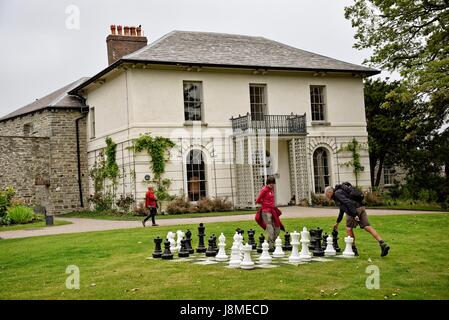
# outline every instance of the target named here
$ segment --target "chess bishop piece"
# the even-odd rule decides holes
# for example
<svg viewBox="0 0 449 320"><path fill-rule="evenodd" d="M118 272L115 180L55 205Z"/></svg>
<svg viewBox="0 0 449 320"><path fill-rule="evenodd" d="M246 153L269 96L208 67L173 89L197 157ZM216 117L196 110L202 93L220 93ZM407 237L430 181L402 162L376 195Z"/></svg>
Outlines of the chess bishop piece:
<svg viewBox="0 0 449 320"><path fill-rule="evenodd" d="M167 239L169 240L170 244L170 250L173 254L174 253L177 251L177 244L175 238L175 233L174 233L170 231L170 232L167 233Z"/></svg>
<svg viewBox="0 0 449 320"><path fill-rule="evenodd" d="M266 239L262 245L262 253L259 258L259 263L262 264L270 264L272 261L272 257L270 256L269 249L269 245Z"/></svg>
<svg viewBox="0 0 449 320"><path fill-rule="evenodd" d="M310 236L308 231L306 227L304 227L302 232L301 233L301 238L300 243L301 241L301 246L300 259L304 261L308 261L311 260L312 257L309 251Z"/></svg>
<svg viewBox="0 0 449 320"><path fill-rule="evenodd" d="M240 267L243 269L247 270L254 269L255 264L254 263L252 260L251 256L252 246L249 244L247 244L243 246L243 250L244 256L242 261L241 262Z"/></svg>
<svg viewBox="0 0 449 320"><path fill-rule="evenodd" d="M265 239L264 235L262 233L259 238L259 243L257 247L257 253L262 253L262 244L264 243Z"/></svg>
<svg viewBox="0 0 449 320"><path fill-rule="evenodd" d="M290 243L290 239L291 237L289 232L285 232L284 238L285 242L284 240L284 245L282 247L283 250L287 251L291 251L292 249L292 247Z"/></svg>
<svg viewBox="0 0 449 320"><path fill-rule="evenodd" d="M300 233L299 233L295 231L291 234L292 242L291 240L292 250L291 254L289 257L289 262L294 263L298 263L301 261L298 250L298 247L300 243L299 241Z"/></svg>
<svg viewBox="0 0 449 320"><path fill-rule="evenodd" d="M154 259L155 258L161 258L162 254L161 246L162 242L162 239L159 237L158 237L154 239L155 247L155 249L152 255Z"/></svg>
<svg viewBox="0 0 449 320"><path fill-rule="evenodd" d="M329 235L326 240L327 244L327 246L324 252L325 256L334 256L336 255L336 251L333 246L333 240L331 236Z"/></svg>
<svg viewBox="0 0 449 320"><path fill-rule="evenodd" d="M254 237L255 235L255 231L253 229L249 229L248 232L248 243L252 246L252 250L255 250L257 246L257 244Z"/></svg>
<svg viewBox="0 0 449 320"><path fill-rule="evenodd" d="M273 253L273 257L276 258L281 258L285 257L285 254L282 249L282 241L279 235L275 241L275 249Z"/></svg>
<svg viewBox="0 0 449 320"><path fill-rule="evenodd" d="M315 243L313 252L313 256L324 256L324 251L322 248L321 242L322 232L323 230L319 228L318 228L316 229L315 230L315 235L314 240L315 238Z"/></svg>
<svg viewBox="0 0 449 320"><path fill-rule="evenodd" d="M167 238L164 242L164 251L161 257L164 260L169 260L173 259L173 255L170 250L170 243L168 239Z"/></svg>
<svg viewBox="0 0 449 320"><path fill-rule="evenodd" d="M355 253L353 252L352 247L354 240L354 238L348 236L344 238L345 244L346 245L342 255L349 258L355 257Z"/></svg>
<svg viewBox="0 0 449 320"><path fill-rule="evenodd" d="M198 246L196 250L197 253L205 253L207 249L206 249L204 241L205 233L205 228L203 223L200 223L198 228L198 232L199 242Z"/></svg>
<svg viewBox="0 0 449 320"><path fill-rule="evenodd" d="M231 250L231 254L229 263L229 267L234 268L240 268L241 262L240 254L240 250L237 242L234 242L232 247Z"/></svg>
<svg viewBox="0 0 449 320"><path fill-rule="evenodd" d="M223 262L228 260L228 256L227 256L225 251L226 243L226 239L223 233L222 232L219 238L219 245L218 243L219 250L216 256L215 255L215 260L218 261Z"/></svg>
<svg viewBox="0 0 449 320"><path fill-rule="evenodd" d="M214 245L214 239L212 235L208 240L208 247L206 253L206 257L215 257L216 253Z"/></svg>
<svg viewBox="0 0 449 320"><path fill-rule="evenodd" d="M192 242L191 236L192 234L190 230L188 228L185 234L186 246L186 248L190 255L194 253L194 249L192 247L191 240Z"/></svg>
<svg viewBox="0 0 449 320"><path fill-rule="evenodd" d="M187 247L187 241L185 238L181 240L181 248L178 252L178 257L182 258L189 257L189 251Z"/></svg>
<svg viewBox="0 0 449 320"><path fill-rule="evenodd" d="M341 252L341 249L338 244L338 232L335 228L332 232L333 242L333 246L335 250L337 253Z"/></svg>

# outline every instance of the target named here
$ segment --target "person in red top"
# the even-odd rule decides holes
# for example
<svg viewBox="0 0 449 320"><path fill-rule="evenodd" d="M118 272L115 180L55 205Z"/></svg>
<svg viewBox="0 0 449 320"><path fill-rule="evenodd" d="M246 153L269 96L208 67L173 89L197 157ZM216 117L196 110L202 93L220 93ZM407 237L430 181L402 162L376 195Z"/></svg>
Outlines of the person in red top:
<svg viewBox="0 0 449 320"><path fill-rule="evenodd" d="M274 243L279 234L281 230L286 231L280 219L281 212L275 205L274 196L275 178L270 175L267 179L266 185L261 189L255 203L262 205L257 212L255 219L258 224L265 230L270 248L270 252L274 250Z"/></svg>
<svg viewBox="0 0 449 320"><path fill-rule="evenodd" d="M149 213L147 217L142 221L142 223L145 228L145 224L147 220L152 219L152 226L158 226L155 221L155 216L157 212L157 198L155 194L154 195L154 191L153 187L148 187L148 191L146 192L145 203L145 207L149 209Z"/></svg>

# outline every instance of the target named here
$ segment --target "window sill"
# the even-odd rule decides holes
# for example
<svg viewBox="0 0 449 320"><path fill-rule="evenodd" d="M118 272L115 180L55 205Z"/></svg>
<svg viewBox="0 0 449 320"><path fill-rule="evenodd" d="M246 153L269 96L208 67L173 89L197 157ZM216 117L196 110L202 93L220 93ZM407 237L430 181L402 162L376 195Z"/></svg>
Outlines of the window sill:
<svg viewBox="0 0 449 320"><path fill-rule="evenodd" d="M206 126L207 128L208 124L207 123L200 121L185 121L183 125L186 126L196 126L200 125L201 126Z"/></svg>
<svg viewBox="0 0 449 320"><path fill-rule="evenodd" d="M311 124L313 126L330 126L331 124L330 122L326 121L312 121Z"/></svg>

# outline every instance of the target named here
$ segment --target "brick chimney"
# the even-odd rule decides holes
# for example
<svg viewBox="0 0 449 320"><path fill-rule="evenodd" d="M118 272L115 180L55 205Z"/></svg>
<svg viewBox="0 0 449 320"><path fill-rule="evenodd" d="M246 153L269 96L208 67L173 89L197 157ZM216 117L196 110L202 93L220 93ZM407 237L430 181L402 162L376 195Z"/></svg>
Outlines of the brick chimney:
<svg viewBox="0 0 449 320"><path fill-rule="evenodd" d="M147 38L143 36L141 26L136 27L132 26L132 27L127 26L123 27L120 25L116 26L111 24L110 28L111 32L108 36L106 40L107 44L108 58L109 65L110 65L118 60L122 57L131 53L147 45ZM123 30L124 34L121 34Z"/></svg>

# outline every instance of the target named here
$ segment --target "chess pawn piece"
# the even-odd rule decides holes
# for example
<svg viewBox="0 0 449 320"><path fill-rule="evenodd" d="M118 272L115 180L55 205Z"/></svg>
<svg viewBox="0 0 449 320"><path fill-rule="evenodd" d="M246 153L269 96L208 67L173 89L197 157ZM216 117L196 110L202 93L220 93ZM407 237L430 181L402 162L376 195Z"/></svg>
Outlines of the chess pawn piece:
<svg viewBox="0 0 449 320"><path fill-rule="evenodd" d="M181 248L178 252L178 257L182 258L187 257L189 257L189 251L187 247L187 241L185 238L181 240Z"/></svg>
<svg viewBox="0 0 449 320"><path fill-rule="evenodd" d="M323 230L319 228L318 227L315 231L315 246L313 252L313 256L324 256L324 250L322 249L321 242L322 232Z"/></svg>
<svg viewBox="0 0 449 320"><path fill-rule="evenodd" d="M155 258L161 258L162 254L161 246L162 242L162 239L159 237L158 237L154 239L155 247L155 249L152 255L154 259Z"/></svg>
<svg viewBox="0 0 449 320"><path fill-rule="evenodd" d="M324 251L327 247L327 239L328 235L326 232L322 237L322 248Z"/></svg>
<svg viewBox="0 0 449 320"><path fill-rule="evenodd" d="M335 228L332 232L333 242L333 246L336 252L341 252L341 249L338 244L338 232Z"/></svg>
<svg viewBox="0 0 449 320"><path fill-rule="evenodd" d="M262 244L264 243L265 239L264 235L262 233L259 238L259 245L257 247L257 253L262 253Z"/></svg>
<svg viewBox="0 0 449 320"><path fill-rule="evenodd" d="M190 230L188 228L186 234L185 232L186 248L190 255L194 253L194 249L192 247L191 240L192 242L191 236L192 234Z"/></svg>
<svg viewBox="0 0 449 320"><path fill-rule="evenodd" d="M289 232L286 232L284 236L284 241L285 239L284 245L282 247L283 250L287 251L291 251L292 249L292 247L290 243L290 239L291 237Z"/></svg>
<svg viewBox="0 0 449 320"><path fill-rule="evenodd" d="M350 258L355 257L355 253L353 252L352 247L354 240L354 238L348 236L344 238L345 242L345 248L343 252L343 256L346 257Z"/></svg>
<svg viewBox="0 0 449 320"><path fill-rule="evenodd" d="M170 244L170 250L173 254L174 253L177 251L177 244L175 238L175 233L174 233L170 231L170 232L167 233L167 239L169 240Z"/></svg>
<svg viewBox="0 0 449 320"><path fill-rule="evenodd" d="M248 232L248 243L252 246L252 250L255 250L257 246L257 244L254 237L255 235L255 231L253 229L249 229Z"/></svg>
<svg viewBox="0 0 449 320"><path fill-rule="evenodd" d="M223 262L228 260L228 256L227 256L225 251L226 243L226 239L223 233L222 232L219 238L219 245L218 243L219 250L216 256L215 255L215 260L218 261Z"/></svg>
<svg viewBox="0 0 449 320"><path fill-rule="evenodd" d="M240 254L240 250L237 242L234 242L232 247L231 250L231 254L229 263L229 267L234 268L240 268L241 263Z"/></svg>
<svg viewBox="0 0 449 320"><path fill-rule="evenodd" d="M247 270L254 269L254 263L252 260L251 256L252 246L249 244L247 244L243 246L243 248L244 256L242 261L241 262L240 267Z"/></svg>
<svg viewBox="0 0 449 320"><path fill-rule="evenodd" d="M290 256L289 257L289 262L294 263L298 263L301 261L298 250L298 247L300 243L299 241L300 233L299 233L295 231L291 234L292 239L291 243L292 247L292 251Z"/></svg>
<svg viewBox="0 0 449 320"><path fill-rule="evenodd" d="M266 239L262 245L262 253L259 258L259 262L262 264L269 264L272 262L272 258L269 253L269 245Z"/></svg>
<svg viewBox="0 0 449 320"><path fill-rule="evenodd" d="M305 261L309 261L312 257L309 251L310 236L308 231L306 227L304 227L302 232L301 233L301 238L300 243L301 241L301 246L300 259Z"/></svg>
<svg viewBox="0 0 449 320"><path fill-rule="evenodd" d="M213 257L217 254L216 253L214 246L214 238L211 236L208 241L208 247L206 253L206 257Z"/></svg>
<svg viewBox="0 0 449 320"><path fill-rule="evenodd" d="M286 255L285 254L282 249L282 241L279 235L275 241L275 249L273 253L273 257L276 258L282 258Z"/></svg>
<svg viewBox="0 0 449 320"><path fill-rule="evenodd" d="M180 231L182 230L177 230L176 235L177 233L177 250L179 251L181 248L181 241L184 237L184 232Z"/></svg>
<svg viewBox="0 0 449 320"><path fill-rule="evenodd" d="M164 242L164 251L161 257L161 258L165 260L169 260L173 259L173 255L170 250L170 243L168 239L167 238Z"/></svg>
<svg viewBox="0 0 449 320"><path fill-rule="evenodd" d="M333 240L331 236L329 235L326 240L327 244L327 246L324 252L325 256L334 256L336 255L336 251L333 246Z"/></svg>
<svg viewBox="0 0 449 320"><path fill-rule="evenodd" d="M205 232L205 228L203 223L200 223L198 228L198 232L199 242L198 246L196 250L197 253L202 253L206 252L206 248L204 242Z"/></svg>

